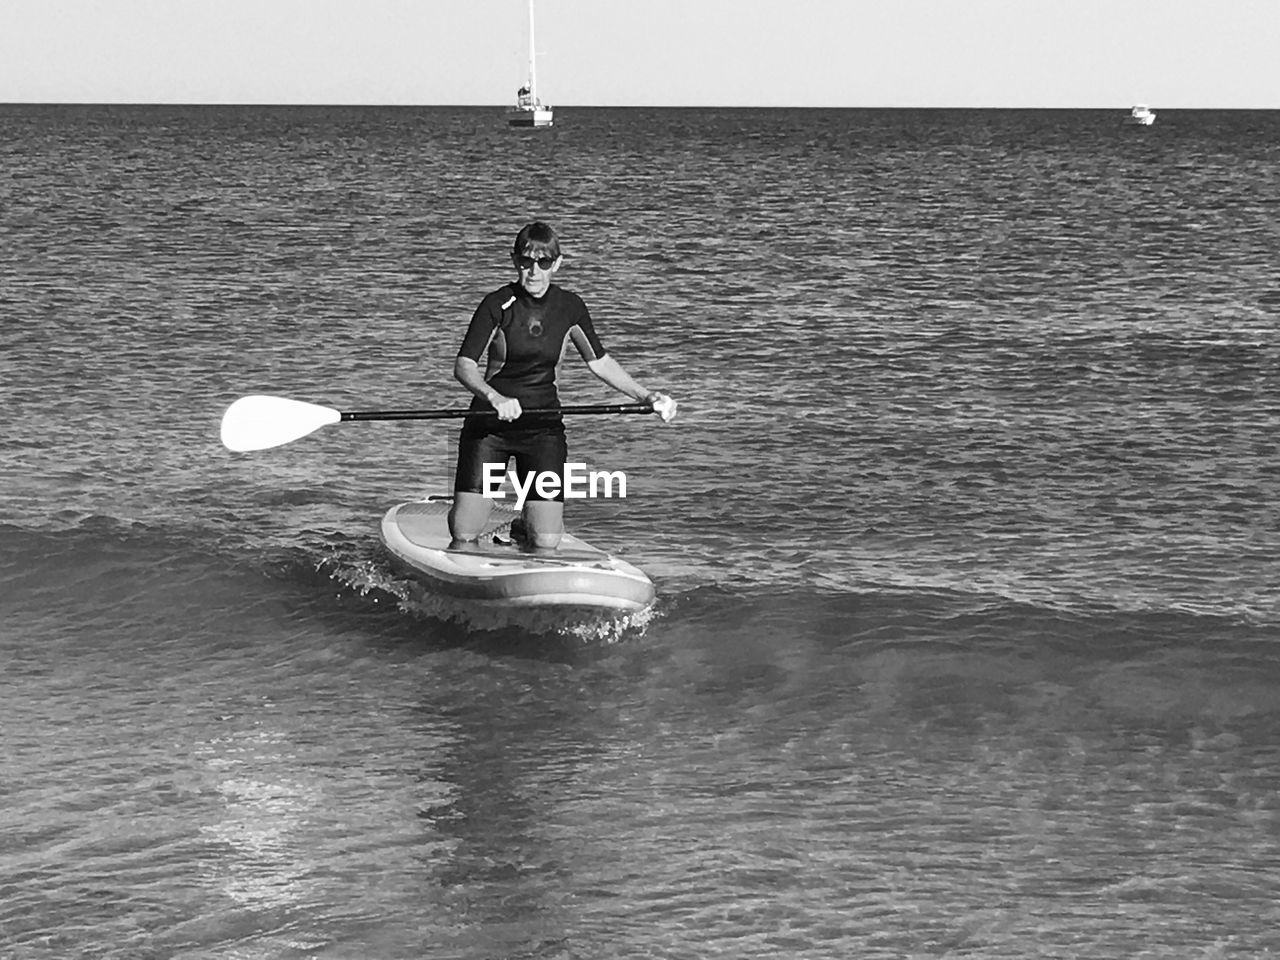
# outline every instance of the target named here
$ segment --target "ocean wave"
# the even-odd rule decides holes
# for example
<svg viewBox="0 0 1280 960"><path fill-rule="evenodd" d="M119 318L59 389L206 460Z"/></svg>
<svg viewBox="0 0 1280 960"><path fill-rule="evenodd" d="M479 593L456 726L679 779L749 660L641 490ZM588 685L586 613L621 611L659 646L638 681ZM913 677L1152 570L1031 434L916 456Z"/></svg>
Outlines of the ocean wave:
<svg viewBox="0 0 1280 960"><path fill-rule="evenodd" d="M576 611L546 614L504 612L436 595L396 571L373 535L350 536L326 530L305 531L294 544L258 544L214 528L155 525L97 515L67 515L52 530L0 524L0 585L6 609L110 609L126 597L181 595L192 611L213 605L234 613L255 601L293 604L315 617L385 615L457 625L474 632L496 632L513 628L531 634L562 634L586 641L615 642L643 635L653 622L697 624L725 633L775 626L784 634L840 643L924 642L978 644L1020 643L1113 652L1122 646L1151 644L1267 646L1275 641L1274 622L1249 612L1125 595L1040 593L1008 583L911 573L887 563L867 563L859 575L824 573L816 563L806 568L809 576L762 577L695 562L655 562L650 569L660 594L653 608L631 619Z"/></svg>

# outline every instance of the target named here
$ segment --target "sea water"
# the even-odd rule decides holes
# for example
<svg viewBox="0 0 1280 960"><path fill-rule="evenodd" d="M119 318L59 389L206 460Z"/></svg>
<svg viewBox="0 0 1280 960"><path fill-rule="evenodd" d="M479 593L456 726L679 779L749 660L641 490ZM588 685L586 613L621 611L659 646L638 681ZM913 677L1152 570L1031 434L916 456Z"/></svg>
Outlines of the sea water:
<svg viewBox="0 0 1280 960"><path fill-rule="evenodd" d="M0 107L0 726L0 957L231 958L1262 957L1280 952L1280 220L1280 113L1163 111L1152 128L1125 127L1121 111L560 109L552 131L510 131L497 108ZM474 305L510 277L510 239L534 217L556 225L566 252L558 282L585 297L606 348L643 383L679 399L679 419L583 417L569 424L572 459L628 476L627 498L574 501L570 529L648 570L660 593L655 608L633 623L487 622L399 580L377 547L376 521L396 501L449 489L454 426L442 422L342 423L275 450L233 455L217 442L220 413L241 394L273 393L350 410L461 405L451 363ZM571 355L560 378L566 403L620 402Z"/></svg>

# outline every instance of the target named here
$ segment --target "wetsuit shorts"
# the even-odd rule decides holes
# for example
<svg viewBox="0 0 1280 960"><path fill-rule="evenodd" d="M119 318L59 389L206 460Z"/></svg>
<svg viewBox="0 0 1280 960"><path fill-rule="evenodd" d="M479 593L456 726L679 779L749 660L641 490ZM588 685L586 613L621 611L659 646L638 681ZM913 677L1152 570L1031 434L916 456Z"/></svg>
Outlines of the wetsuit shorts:
<svg viewBox="0 0 1280 960"><path fill-rule="evenodd" d="M460 433L455 480L455 492L485 493L485 463L500 464L501 468L490 468L490 475L499 474L505 477L510 460L514 460L514 470L522 488L528 487L528 500L551 500L564 502L564 468L567 457L567 445L563 423L557 420L523 428L513 428L505 424L496 428L492 421L476 420L467 424ZM529 482L529 474L553 473L559 480L555 496L551 498L542 497L536 490L536 480Z"/></svg>

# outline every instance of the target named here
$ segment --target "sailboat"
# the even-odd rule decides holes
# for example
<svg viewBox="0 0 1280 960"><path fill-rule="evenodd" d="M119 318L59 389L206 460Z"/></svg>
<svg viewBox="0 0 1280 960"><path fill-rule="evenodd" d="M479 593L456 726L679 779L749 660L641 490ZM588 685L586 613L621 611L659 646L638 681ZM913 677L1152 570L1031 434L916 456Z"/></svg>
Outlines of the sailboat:
<svg viewBox="0 0 1280 960"><path fill-rule="evenodd" d="M511 126L528 127L550 127L553 123L553 108L549 105L543 104L537 94L535 61L534 6L533 0L529 0L529 63L527 84L517 91L517 104L507 108L508 121Z"/></svg>
<svg viewBox="0 0 1280 960"><path fill-rule="evenodd" d="M1125 122L1132 125L1150 125L1154 123L1157 114L1144 104L1140 104L1132 107L1131 111Z"/></svg>

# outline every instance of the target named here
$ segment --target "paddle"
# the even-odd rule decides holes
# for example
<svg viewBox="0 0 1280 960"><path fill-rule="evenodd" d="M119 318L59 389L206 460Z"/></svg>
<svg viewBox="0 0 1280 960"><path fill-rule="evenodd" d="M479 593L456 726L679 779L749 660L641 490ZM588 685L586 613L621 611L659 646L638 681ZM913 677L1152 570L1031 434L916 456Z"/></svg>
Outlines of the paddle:
<svg viewBox="0 0 1280 960"><path fill-rule="evenodd" d="M305 436L324 426L345 421L454 419L472 417L496 417L496 411L472 411L460 409L368 411L344 412L332 408L276 396L253 395L240 398L228 407L221 421L221 441L228 448L239 453L283 445ZM525 409L522 415L569 414L650 414L654 407L646 402L633 404L564 406L557 408Z"/></svg>

